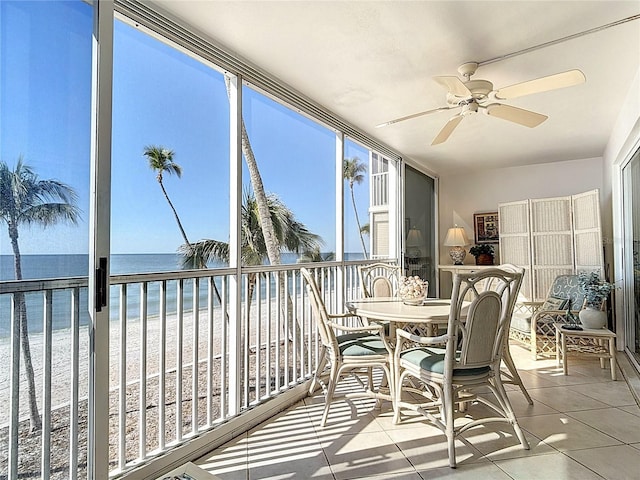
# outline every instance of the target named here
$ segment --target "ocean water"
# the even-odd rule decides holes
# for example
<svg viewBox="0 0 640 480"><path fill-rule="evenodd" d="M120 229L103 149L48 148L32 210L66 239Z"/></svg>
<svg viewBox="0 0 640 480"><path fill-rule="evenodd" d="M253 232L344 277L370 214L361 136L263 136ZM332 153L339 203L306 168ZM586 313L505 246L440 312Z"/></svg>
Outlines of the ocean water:
<svg viewBox="0 0 640 480"><path fill-rule="evenodd" d="M23 279L42 279L84 277L88 276L89 262L87 254L71 254L69 255L21 255L21 267ZM180 259L178 254L113 254L111 258L111 274L146 273L180 270ZM71 307L69 291L55 291L53 297L53 329L70 328ZM25 296L27 308L29 331L34 333L43 331L43 298L41 293L30 293ZM3 295L0 299L0 338L9 336L10 332L11 305L9 295ZM10 255L0 255L0 281L15 279L14 257ZM81 324L88 324L89 318L88 311L87 290L83 289L80 296L80 312ZM130 315L139 310L138 301L128 306ZM118 293L116 288L112 288L110 293L113 301L117 298ZM157 309L159 295L156 295L150 310ZM117 318L118 312L113 310L110 315L112 319ZM175 304L175 293L172 302Z"/></svg>
<svg viewBox="0 0 640 480"><path fill-rule="evenodd" d="M43 279L79 277L87 277L89 264L87 255L22 255L21 262L23 279ZM180 256L176 254L113 254L110 259L111 275L162 272L180 270ZM53 329L70 328L71 307L70 303L70 291L55 291L53 297ZM43 331L43 297L41 293L25 294L28 318L29 331L34 333ZM11 300L9 295L1 295L0 300L0 339L10 336ZM12 255L0 255L0 281L15 280L14 259ZM160 293L158 284L150 284L148 295L148 312L149 316L158 314ZM135 318L139 312L139 294L137 288L132 288L128 295L127 310L129 318ZM87 292L84 288L80 296L80 310L81 324L89 324ZM176 306L176 282L169 282L167 293L167 309L170 313ZM190 309L193 302L192 282L184 282L184 309ZM110 305L116 305L119 293L117 286L110 289ZM283 263L296 263L298 254L285 253L283 257ZM207 288L206 282L201 282L200 304L205 305ZM118 308L111 308L110 313L111 320L118 319L119 313ZM351 259L361 259L362 255L350 255ZM209 265L213 267L223 265Z"/></svg>

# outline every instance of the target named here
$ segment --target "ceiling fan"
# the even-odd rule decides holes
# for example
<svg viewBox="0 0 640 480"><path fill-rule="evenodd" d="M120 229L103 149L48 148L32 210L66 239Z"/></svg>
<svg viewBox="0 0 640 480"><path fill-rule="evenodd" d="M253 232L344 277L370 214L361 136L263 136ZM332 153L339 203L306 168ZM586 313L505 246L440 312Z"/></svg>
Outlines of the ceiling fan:
<svg viewBox="0 0 640 480"><path fill-rule="evenodd" d="M460 108L460 112L450 118L434 139L431 145L441 144L446 141L465 116L471 115L481 111L486 114L532 128L544 122L548 117L538 113L516 107L495 102L495 100L507 100L531 94L543 92L576 85L586 82L584 74L579 70L572 70L523 82L495 90L490 81L480 79L471 80L478 67L478 62L469 62L459 66L458 71L466 80L462 80L456 76L439 76L433 77L436 82L447 89L447 106L416 113L389 121L376 126L383 127L428 114Z"/></svg>

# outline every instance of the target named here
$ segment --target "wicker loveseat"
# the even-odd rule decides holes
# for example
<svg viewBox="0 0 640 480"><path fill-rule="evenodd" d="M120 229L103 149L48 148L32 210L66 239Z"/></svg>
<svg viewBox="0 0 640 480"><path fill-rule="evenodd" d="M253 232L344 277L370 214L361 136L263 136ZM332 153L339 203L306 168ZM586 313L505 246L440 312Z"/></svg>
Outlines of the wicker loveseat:
<svg viewBox="0 0 640 480"><path fill-rule="evenodd" d="M542 302L522 302L516 305L510 328L510 338L528 344L535 360L539 355L546 356L555 356L555 330L554 323L558 322L569 323L579 323L578 314L584 303L584 294L582 290L578 275L560 275L555 278L549 290L546 300Z"/></svg>

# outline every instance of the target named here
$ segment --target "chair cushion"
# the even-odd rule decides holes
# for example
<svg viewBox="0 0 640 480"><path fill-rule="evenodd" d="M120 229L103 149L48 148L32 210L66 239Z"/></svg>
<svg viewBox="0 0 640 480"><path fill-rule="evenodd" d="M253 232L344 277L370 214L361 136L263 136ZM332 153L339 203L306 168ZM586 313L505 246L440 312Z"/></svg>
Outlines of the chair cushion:
<svg viewBox="0 0 640 480"><path fill-rule="evenodd" d="M526 333L530 333L531 329L531 320L532 316L530 315L521 314L513 313L510 328Z"/></svg>
<svg viewBox="0 0 640 480"><path fill-rule="evenodd" d="M532 316L523 314L513 313L510 327L524 333L530 333L531 329L531 322ZM553 311L564 310L569 307L570 300L556 297L550 296L545 301L538 311ZM538 316L538 323L554 323L559 320L555 317Z"/></svg>
<svg viewBox="0 0 640 480"><path fill-rule="evenodd" d="M420 347L407 350L400 355L402 360L412 363L424 370L439 374L444 374L445 356L445 350L440 348L430 348ZM466 369L454 369L453 376L472 376L486 373L490 370L490 366Z"/></svg>
<svg viewBox="0 0 640 480"><path fill-rule="evenodd" d="M351 356L384 355L389 354L380 336L362 332L364 333L354 333L339 335L336 337L341 355Z"/></svg>

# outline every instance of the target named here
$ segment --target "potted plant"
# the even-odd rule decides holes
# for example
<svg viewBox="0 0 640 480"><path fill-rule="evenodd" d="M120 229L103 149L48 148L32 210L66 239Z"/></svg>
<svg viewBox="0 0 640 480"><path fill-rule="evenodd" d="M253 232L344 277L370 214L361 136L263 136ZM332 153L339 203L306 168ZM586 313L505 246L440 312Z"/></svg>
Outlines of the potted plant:
<svg viewBox="0 0 640 480"><path fill-rule="evenodd" d="M614 288L613 284L600 279L598 273L594 272L586 273L581 271L578 276L585 299L585 308L579 312L579 316L581 323L587 328L602 328L606 325L607 319L607 315L603 308L603 304L606 299Z"/></svg>
<svg viewBox="0 0 640 480"><path fill-rule="evenodd" d="M493 265L494 261L494 249L493 245L489 244L479 244L474 246L470 248L469 253L475 257L476 261L476 265Z"/></svg>

